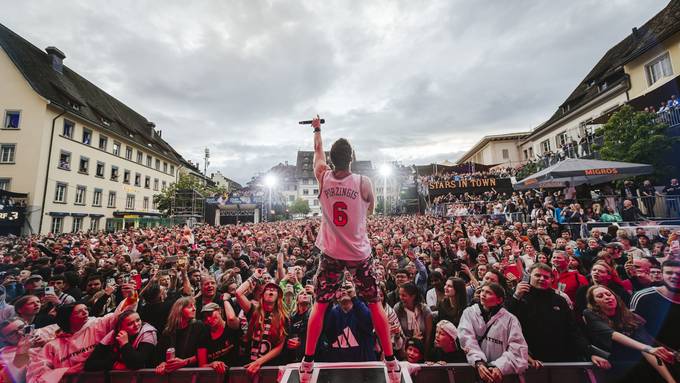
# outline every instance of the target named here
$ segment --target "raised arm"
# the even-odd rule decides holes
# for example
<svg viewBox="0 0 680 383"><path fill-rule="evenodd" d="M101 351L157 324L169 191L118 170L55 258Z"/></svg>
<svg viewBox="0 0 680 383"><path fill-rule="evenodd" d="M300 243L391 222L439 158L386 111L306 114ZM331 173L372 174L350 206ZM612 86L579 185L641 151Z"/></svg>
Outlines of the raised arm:
<svg viewBox="0 0 680 383"><path fill-rule="evenodd" d="M313 119L312 124L313 129L314 127L314 157L313 159L314 173L321 189L321 184L324 172L329 168L326 162L325 155L323 148L320 127L320 120L318 114L317 117Z"/></svg>

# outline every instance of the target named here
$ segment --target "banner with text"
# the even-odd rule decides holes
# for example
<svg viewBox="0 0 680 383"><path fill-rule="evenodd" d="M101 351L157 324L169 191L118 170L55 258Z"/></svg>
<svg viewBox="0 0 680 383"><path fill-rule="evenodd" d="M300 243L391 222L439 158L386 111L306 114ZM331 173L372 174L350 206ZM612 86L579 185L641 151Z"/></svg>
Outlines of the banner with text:
<svg viewBox="0 0 680 383"><path fill-rule="evenodd" d="M467 193L472 194L479 194L494 190L499 193L512 193L513 191L511 180L508 178L490 178L467 179L440 181L431 181L428 186L430 195L434 197L450 193L454 195Z"/></svg>

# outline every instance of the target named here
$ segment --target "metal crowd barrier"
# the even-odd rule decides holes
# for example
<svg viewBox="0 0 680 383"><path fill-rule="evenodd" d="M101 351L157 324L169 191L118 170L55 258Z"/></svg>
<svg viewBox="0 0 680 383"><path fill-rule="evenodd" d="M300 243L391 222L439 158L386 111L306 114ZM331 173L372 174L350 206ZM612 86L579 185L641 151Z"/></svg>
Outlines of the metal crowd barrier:
<svg viewBox="0 0 680 383"><path fill-rule="evenodd" d="M185 368L166 375L157 375L153 369L146 369L134 371L115 371L95 373L83 373L63 378L61 383L211 383L251 383L255 381L248 376L243 367L230 368L227 374L221 375L208 368ZM544 382L559 383L595 383L601 380L601 372L590 363L544 363L544 367L540 369L529 369L524 375L524 382L529 383L540 383ZM471 365L460 363L441 365L420 365L420 371L411 376L414 383L425 383L442 382L455 383L476 381L475 369ZM257 383L276 383L279 373L279 366L261 367ZM514 382L519 381L518 376L506 376L502 382ZM297 375L293 375L288 383L298 383Z"/></svg>

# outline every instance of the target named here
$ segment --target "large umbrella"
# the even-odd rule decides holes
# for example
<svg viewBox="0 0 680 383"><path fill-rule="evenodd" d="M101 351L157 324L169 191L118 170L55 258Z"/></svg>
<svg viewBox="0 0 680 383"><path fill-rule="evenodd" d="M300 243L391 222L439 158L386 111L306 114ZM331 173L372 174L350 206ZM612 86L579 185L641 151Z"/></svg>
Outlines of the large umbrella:
<svg viewBox="0 0 680 383"><path fill-rule="evenodd" d="M517 190L524 190L544 187L548 188L553 187L565 187L568 181L572 187L584 184L595 185L619 179L648 174L653 173L653 166L644 164L584 159L575 159L569 158L527 177L513 185L513 188Z"/></svg>

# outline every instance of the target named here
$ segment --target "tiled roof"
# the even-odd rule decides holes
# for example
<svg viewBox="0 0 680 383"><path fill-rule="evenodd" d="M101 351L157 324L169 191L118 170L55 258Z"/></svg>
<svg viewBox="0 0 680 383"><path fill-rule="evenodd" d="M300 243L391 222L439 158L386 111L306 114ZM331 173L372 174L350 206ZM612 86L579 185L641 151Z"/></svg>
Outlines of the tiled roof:
<svg viewBox="0 0 680 383"><path fill-rule="evenodd" d="M680 0L671 0L666 7L639 28L634 28L631 34L607 51L550 118L532 131L528 138L540 132L557 121L571 114L575 110L596 98L600 94L626 80L623 65L637 57L669 37L680 31ZM606 82L606 90L601 86Z"/></svg>
<svg viewBox="0 0 680 383"><path fill-rule="evenodd" d="M179 155L156 133L152 133L152 129L147 119L123 103L101 89L66 66L63 66L62 73L57 72L52 66L49 55L0 23L0 46L6 53L34 90L53 104L67 110L71 113L87 120L103 129L128 138L140 144L148 150L165 156L170 159L178 160ZM78 105L78 110L72 108L73 103ZM102 122L103 118L107 123Z"/></svg>

